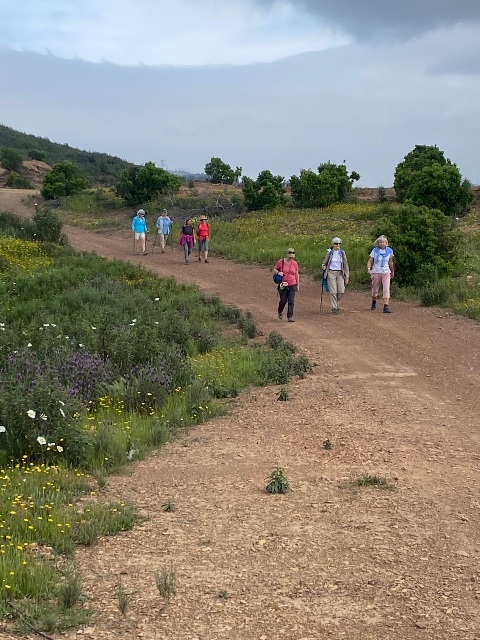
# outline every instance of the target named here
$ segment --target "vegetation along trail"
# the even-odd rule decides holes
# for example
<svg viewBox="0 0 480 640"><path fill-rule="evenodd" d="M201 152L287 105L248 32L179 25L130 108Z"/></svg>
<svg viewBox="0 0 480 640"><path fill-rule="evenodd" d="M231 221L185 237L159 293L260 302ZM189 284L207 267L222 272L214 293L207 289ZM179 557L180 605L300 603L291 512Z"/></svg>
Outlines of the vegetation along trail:
<svg viewBox="0 0 480 640"><path fill-rule="evenodd" d="M319 314L319 285L304 275L296 302L295 324L276 319L276 293L269 269L238 265L215 257L213 242L210 263L184 265L181 250L169 248L163 255L157 248L146 256L133 256L130 231L97 235L68 226L66 232L73 247L144 265L157 274L194 284L251 313L264 335L278 330L315 364L308 378L288 384L288 401L277 402L278 388L253 389L241 396L231 414L202 425L132 467L126 475L111 477L106 490L110 499L124 498L137 506L147 519L133 530L76 553L95 612L93 625L82 633L98 639L131 638L266 640L335 639L480 639L480 493L479 375L480 326L436 308L423 308L393 301L391 316L369 310L369 293L347 291L340 316L332 316L325 295L323 314ZM154 582L154 571L173 565L177 578L177 594L163 607ZM265 494L266 477L277 462L283 467L294 491L282 496ZM119 580L131 597L126 617L119 615L117 592ZM160 505L171 498L177 506L175 513L165 513ZM385 478L390 488L375 485ZM79 637L74 631L61 637Z"/></svg>

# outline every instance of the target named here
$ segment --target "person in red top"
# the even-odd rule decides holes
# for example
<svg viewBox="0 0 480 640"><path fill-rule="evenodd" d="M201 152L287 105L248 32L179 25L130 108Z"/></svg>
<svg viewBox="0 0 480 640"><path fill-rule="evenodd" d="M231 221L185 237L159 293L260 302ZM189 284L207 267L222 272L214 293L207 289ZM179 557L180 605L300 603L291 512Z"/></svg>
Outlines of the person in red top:
<svg viewBox="0 0 480 640"><path fill-rule="evenodd" d="M292 248L288 248L286 258L279 260L274 267L274 274L278 274L282 276L282 281L277 287L279 295L278 314L278 318L282 320L284 307L288 304L287 311L287 316L288 322L294 322L293 313L294 315L294 307L295 295L299 288L299 277L298 264L295 259L295 250Z"/></svg>
<svg viewBox="0 0 480 640"><path fill-rule="evenodd" d="M208 256L210 233L210 228L208 223L208 219L206 215L201 215L198 222L197 226L196 231L198 246L198 261L201 262L201 253L204 252L205 263L209 263Z"/></svg>

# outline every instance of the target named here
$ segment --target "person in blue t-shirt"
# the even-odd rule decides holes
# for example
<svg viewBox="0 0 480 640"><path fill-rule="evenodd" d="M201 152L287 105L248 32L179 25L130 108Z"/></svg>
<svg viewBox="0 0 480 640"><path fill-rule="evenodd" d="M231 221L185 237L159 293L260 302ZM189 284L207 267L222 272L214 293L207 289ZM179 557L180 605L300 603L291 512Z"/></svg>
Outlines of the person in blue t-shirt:
<svg viewBox="0 0 480 640"><path fill-rule="evenodd" d="M156 222L156 226L160 237L160 241L161 251L165 253L165 249L172 224L172 220L170 218L167 214L167 210L165 208L161 214L158 218Z"/></svg>

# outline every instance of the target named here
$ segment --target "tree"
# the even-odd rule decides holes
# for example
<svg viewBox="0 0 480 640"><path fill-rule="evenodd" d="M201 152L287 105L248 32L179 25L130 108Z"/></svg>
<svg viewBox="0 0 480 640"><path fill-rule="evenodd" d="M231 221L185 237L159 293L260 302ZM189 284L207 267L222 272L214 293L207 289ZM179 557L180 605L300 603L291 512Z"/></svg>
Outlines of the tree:
<svg viewBox="0 0 480 640"><path fill-rule="evenodd" d="M32 149L27 154L29 159L40 161L45 161L46 157L46 153L37 149Z"/></svg>
<svg viewBox="0 0 480 640"><path fill-rule="evenodd" d="M297 206L306 207L327 207L335 202L344 201L352 189L352 182L360 179L360 175L354 171L349 175L345 164L337 165L329 162L320 164L318 168L318 174L311 170L301 170L300 176L292 176L290 180L292 198Z"/></svg>
<svg viewBox="0 0 480 640"><path fill-rule="evenodd" d="M383 219L379 221L374 231L374 237L386 235L393 249L398 267L395 271L395 279L399 284L412 285L418 280L418 274L425 270L426 266L432 267L440 274L447 272L455 257L459 239L459 235L453 228L453 220L444 215L439 209L430 209L424 206L418 207L408 202Z"/></svg>
<svg viewBox="0 0 480 640"><path fill-rule="evenodd" d="M285 197L284 178L280 176L275 176L268 170L264 170L258 176L256 181L246 176L242 177L244 198L247 209L252 210L261 210L272 209L276 206L284 203Z"/></svg>
<svg viewBox="0 0 480 640"><path fill-rule="evenodd" d="M416 145L414 149L406 155L403 161L396 166L394 185L397 198L401 203L409 200L418 206L424 206L440 209L445 215L463 215L468 211L474 199L474 194L468 180L463 180L460 172L455 164L445 157L443 152L436 146Z"/></svg>
<svg viewBox="0 0 480 640"><path fill-rule="evenodd" d="M234 171L231 166L225 163L218 157L212 157L209 163L205 165L204 171L212 183L223 184L232 184L238 180L242 173L242 167L237 166Z"/></svg>
<svg viewBox="0 0 480 640"><path fill-rule="evenodd" d="M68 161L63 161L53 165L52 170L45 176L41 192L41 195L46 199L53 199L64 196L70 196L82 191L88 187L88 180L72 162Z"/></svg>
<svg viewBox="0 0 480 640"><path fill-rule="evenodd" d="M137 166L124 170L117 186L117 192L124 200L127 205L131 206L135 206L152 200L155 196L176 193L179 189L182 183L182 179L180 177L170 173L164 169L158 167L152 162L148 162L143 166Z"/></svg>
<svg viewBox="0 0 480 640"><path fill-rule="evenodd" d="M4 169L11 171L18 171L22 166L23 159L21 154L17 150L12 148L4 147L0 153L0 163Z"/></svg>

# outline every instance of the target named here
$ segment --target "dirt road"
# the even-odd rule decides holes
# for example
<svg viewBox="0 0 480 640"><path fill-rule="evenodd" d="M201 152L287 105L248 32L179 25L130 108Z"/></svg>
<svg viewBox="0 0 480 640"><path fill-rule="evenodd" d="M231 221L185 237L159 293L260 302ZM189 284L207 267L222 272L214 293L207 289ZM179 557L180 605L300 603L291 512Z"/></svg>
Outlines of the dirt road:
<svg viewBox="0 0 480 640"><path fill-rule="evenodd" d="M159 275L195 284L252 313L262 332L279 331L315 364L312 376L289 384L290 401L276 402L277 388L253 389L242 396L232 414L201 426L130 469L128 475L110 479L107 496L131 501L149 518L132 531L77 552L77 562L84 575L86 591L93 597L94 622L84 635L101 639L142 637L148 640L359 639L480 639L480 457L479 382L480 326L441 310L393 302L391 316L369 310L368 293L347 291L340 316L331 316L328 301L319 315L319 285L304 275L296 305L295 324L276 319L276 292L268 269L238 265L215 257L214 238L210 264L183 264L179 249L133 257L130 231L99 235L68 227L67 235L75 248L144 265ZM155 585L155 572L172 562L177 576L177 595L163 610ZM264 494L265 479L277 461L284 467L294 490L284 497ZM341 488L350 476L363 472L385 476L396 486L395 490ZM26 211L17 192L0 189L0 209ZM132 601L126 617L119 615L116 590L120 578ZM164 513L159 506L169 498L177 504L176 513ZM328 438L334 444L331 451L321 445Z"/></svg>

